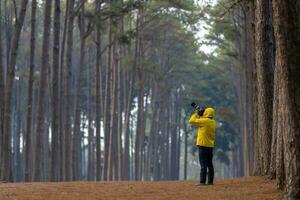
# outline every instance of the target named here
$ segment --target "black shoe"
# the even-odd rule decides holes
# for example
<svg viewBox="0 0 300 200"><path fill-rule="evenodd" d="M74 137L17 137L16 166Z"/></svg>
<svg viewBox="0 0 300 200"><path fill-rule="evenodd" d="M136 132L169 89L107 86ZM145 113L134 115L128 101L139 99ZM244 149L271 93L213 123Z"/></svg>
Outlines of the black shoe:
<svg viewBox="0 0 300 200"><path fill-rule="evenodd" d="M207 183L207 185L214 185L213 181L212 183Z"/></svg>

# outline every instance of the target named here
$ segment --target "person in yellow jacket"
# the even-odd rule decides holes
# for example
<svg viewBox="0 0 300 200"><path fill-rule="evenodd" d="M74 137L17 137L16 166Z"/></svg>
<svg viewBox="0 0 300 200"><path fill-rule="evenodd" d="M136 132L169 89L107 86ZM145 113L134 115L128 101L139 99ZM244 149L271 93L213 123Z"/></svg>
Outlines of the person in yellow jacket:
<svg viewBox="0 0 300 200"><path fill-rule="evenodd" d="M200 110L196 109L194 114L190 117L189 122L191 125L199 127L198 128L196 144L198 148L199 156L199 161L201 166L200 173L200 183L197 185L205 185L206 183L206 176L208 180L206 184L212 185L214 180L214 169L212 160L213 158L213 149L215 145L215 135L216 123L214 119L214 114L215 112L213 108L206 108L202 116L199 115L199 111ZM208 168L208 172L207 174L207 170Z"/></svg>

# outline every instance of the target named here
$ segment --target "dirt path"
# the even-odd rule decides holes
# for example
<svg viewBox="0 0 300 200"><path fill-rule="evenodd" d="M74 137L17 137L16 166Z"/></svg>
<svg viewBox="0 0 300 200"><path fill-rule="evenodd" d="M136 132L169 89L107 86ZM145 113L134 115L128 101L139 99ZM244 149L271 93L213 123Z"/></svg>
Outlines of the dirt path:
<svg viewBox="0 0 300 200"><path fill-rule="evenodd" d="M275 182L258 177L246 177L248 178L243 178L223 180L216 181L216 184L212 186L195 187L195 182L188 181L160 182L80 182L58 183L32 183L4 184L0 184L0 200L182 200L224 200L229 199L244 200L272 200L281 199L282 195L280 191L276 190L276 186Z"/></svg>

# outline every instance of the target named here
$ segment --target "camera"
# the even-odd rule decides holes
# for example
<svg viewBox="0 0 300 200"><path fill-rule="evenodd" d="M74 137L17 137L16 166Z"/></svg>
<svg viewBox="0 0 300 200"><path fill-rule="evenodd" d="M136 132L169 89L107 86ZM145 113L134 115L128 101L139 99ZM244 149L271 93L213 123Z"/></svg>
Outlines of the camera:
<svg viewBox="0 0 300 200"><path fill-rule="evenodd" d="M202 108L195 103L193 102L192 101L191 106L197 110L199 115L202 116L203 116L205 109L206 108Z"/></svg>

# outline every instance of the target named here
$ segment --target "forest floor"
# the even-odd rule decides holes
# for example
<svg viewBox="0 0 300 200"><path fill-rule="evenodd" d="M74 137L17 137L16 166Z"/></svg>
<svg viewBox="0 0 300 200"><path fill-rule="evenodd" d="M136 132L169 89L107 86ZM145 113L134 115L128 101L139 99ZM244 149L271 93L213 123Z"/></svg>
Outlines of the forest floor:
<svg viewBox="0 0 300 200"><path fill-rule="evenodd" d="M275 182L261 177L246 177L242 178L221 180L216 180L215 185L205 186L195 186L196 182L188 181L177 181L147 182L80 182L46 183L6 183L0 184L0 200L197 200L236 200L276 200L282 198L282 192L277 190Z"/></svg>

